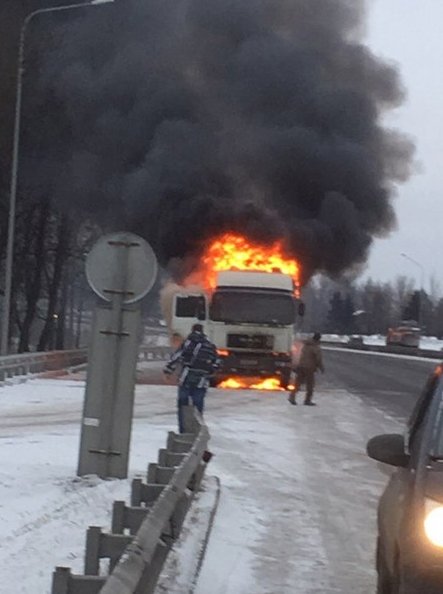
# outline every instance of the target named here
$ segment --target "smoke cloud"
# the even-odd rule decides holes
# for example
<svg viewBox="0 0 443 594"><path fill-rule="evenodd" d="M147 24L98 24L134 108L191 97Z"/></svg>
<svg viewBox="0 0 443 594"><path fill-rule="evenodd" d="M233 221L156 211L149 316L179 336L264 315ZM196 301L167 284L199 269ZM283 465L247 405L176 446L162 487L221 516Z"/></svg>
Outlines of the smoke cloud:
<svg viewBox="0 0 443 594"><path fill-rule="evenodd" d="M269 242L282 238L291 255L301 259L306 280L315 270L335 274L364 263L374 237L382 236L395 227L393 204L396 185L409 178L414 146L399 133L382 127L383 114L401 104L405 95L396 69L375 57L360 39L365 17L365 3L355 0L127 0L113 7L103 6L83 11L83 16L60 26L39 74L39 93L34 110L50 102L62 123L55 133L49 114L43 123L53 165L58 160L48 191L58 203L84 210L141 234L152 244L163 264L198 255L209 238L224 231L244 232L253 240ZM40 187L41 182L34 153L33 166Z"/></svg>

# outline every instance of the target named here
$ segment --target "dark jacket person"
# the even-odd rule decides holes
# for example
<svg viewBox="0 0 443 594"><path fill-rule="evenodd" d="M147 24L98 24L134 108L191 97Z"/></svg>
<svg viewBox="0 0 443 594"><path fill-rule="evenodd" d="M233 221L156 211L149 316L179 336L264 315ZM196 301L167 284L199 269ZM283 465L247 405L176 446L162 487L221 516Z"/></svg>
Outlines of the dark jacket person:
<svg viewBox="0 0 443 594"><path fill-rule="evenodd" d="M311 339L306 340L302 348L298 365L295 369L296 373L295 386L288 399L291 404L296 405L295 396L303 384L306 384L306 396L303 404L313 406L316 404L312 401L315 383L315 374L317 370L324 372L324 368L320 344L321 336L319 333L315 333Z"/></svg>
<svg viewBox="0 0 443 594"><path fill-rule="evenodd" d="M210 378L214 373L218 365L217 353L215 345L209 341L204 333L202 324L194 324L192 331L183 343L174 353L163 371L167 375L172 374L177 366L182 365L179 377L178 398L178 422L180 434L185 432L182 407L188 405L190 399L199 412L203 414L204 404L204 398L206 394Z"/></svg>

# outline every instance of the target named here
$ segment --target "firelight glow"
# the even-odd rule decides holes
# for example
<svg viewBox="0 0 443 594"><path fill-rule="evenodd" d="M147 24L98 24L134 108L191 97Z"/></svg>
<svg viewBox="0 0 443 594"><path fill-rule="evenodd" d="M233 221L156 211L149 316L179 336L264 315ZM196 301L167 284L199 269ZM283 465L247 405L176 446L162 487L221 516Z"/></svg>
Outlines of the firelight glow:
<svg viewBox="0 0 443 594"><path fill-rule="evenodd" d="M226 389L248 389L272 391L287 391L280 386L280 382L278 378L273 377L264 379L258 382L250 383L247 378L232 377L225 380L218 385L219 388ZM287 390L292 390L294 386L288 386Z"/></svg>
<svg viewBox="0 0 443 594"><path fill-rule="evenodd" d="M277 272L287 274L293 278L296 295L299 291L300 277L300 267L296 260L289 258L284 255L281 242L276 242L270 246L265 246L253 243L242 236L228 233L216 239L210 244L202 259L205 279L211 289L215 288L217 272L233 270L246 271Z"/></svg>

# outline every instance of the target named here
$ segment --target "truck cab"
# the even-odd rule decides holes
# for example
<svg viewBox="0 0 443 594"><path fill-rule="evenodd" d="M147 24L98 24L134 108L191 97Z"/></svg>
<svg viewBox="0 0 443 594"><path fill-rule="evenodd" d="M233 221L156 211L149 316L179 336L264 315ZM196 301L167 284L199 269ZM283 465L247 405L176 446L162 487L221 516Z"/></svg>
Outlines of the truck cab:
<svg viewBox="0 0 443 594"><path fill-rule="evenodd" d="M218 273L216 287L212 294L203 293L177 294L174 299L172 323L172 331L186 336L195 322L202 323L210 340L216 345L221 363L217 380L221 381L230 376L279 377L281 387L286 388L289 382L292 364L292 348L294 340L294 326L297 315L297 300L294 294L294 284L291 276L281 273L276 273L248 271L225 271Z"/></svg>

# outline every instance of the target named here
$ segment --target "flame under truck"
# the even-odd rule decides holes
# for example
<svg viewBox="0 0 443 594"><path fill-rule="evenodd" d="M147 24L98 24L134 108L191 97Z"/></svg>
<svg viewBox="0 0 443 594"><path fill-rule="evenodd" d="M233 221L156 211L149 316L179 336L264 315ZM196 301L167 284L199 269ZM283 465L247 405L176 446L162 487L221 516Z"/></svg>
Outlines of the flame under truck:
<svg viewBox="0 0 443 594"><path fill-rule="evenodd" d="M185 337L190 331L193 324L198 322L202 324L209 339L216 345L221 363L215 384L231 376L268 377L278 377L282 387L287 388L290 378L295 325L298 315L303 315L303 306L295 296L292 276L277 272L225 271L217 273L217 281L215 289L211 294L203 292L190 293L184 290L174 296L172 318L172 332Z"/></svg>

